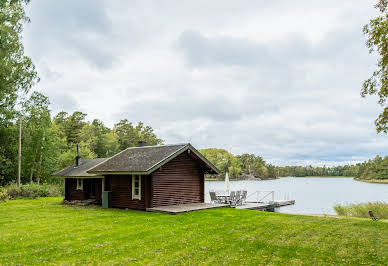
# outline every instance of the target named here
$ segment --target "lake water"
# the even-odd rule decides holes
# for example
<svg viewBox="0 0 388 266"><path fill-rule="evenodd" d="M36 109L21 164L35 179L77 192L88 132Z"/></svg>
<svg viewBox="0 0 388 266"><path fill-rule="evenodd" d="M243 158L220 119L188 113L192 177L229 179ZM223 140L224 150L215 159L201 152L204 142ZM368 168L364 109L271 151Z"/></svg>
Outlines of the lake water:
<svg viewBox="0 0 388 266"><path fill-rule="evenodd" d="M256 191L271 190L275 191L275 200L296 200L295 205L281 207L276 209L277 212L307 214L335 214L333 206L337 204L352 203L358 203L376 201L381 201L388 202L388 184L379 184L356 181L351 178L300 178L288 177L274 180L252 181L230 181L230 190L247 190L249 195ZM205 201L210 202L209 190L224 190L224 181L205 181ZM252 196L252 201L256 198Z"/></svg>

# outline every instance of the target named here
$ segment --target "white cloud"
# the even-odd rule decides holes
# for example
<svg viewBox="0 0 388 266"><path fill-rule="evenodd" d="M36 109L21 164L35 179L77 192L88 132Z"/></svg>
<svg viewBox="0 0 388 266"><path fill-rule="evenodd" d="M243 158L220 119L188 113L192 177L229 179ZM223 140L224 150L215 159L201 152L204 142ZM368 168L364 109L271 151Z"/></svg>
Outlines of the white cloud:
<svg viewBox="0 0 388 266"><path fill-rule="evenodd" d="M198 148L213 147L225 148L235 153L255 153L276 164L327 164L357 162L378 154L387 155L388 140L386 135L376 135L373 122L380 110L375 98L361 99L359 95L362 81L368 77L375 66L376 58L368 54L361 28L376 13L373 7L374 1L283 1L279 2L233 1L114 1L68 1L64 4L45 0L31 1L27 10L32 22L26 26L24 42L27 54L33 58L41 77L41 83L36 87L50 97L53 111L85 111L90 119L99 118L110 126L124 117L134 122L141 121L154 127L157 134L169 143L190 141Z"/></svg>

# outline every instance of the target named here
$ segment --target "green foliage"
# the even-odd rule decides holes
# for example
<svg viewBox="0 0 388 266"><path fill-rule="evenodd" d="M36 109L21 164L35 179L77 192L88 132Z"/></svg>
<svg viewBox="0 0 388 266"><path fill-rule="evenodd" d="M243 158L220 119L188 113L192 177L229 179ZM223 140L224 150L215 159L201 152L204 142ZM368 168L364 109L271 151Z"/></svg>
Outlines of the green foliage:
<svg viewBox="0 0 388 266"><path fill-rule="evenodd" d="M369 24L365 25L363 29L364 34L368 37L366 44L370 53L377 52L379 56L377 64L378 69L373 72L372 76L363 83L363 87L361 93L363 97L376 94L379 98L379 104L385 108L375 121L375 123L377 132L383 132L388 133L388 108L387 104L388 92L388 23L388 0L379 0L378 4L375 7L380 11L380 15L374 19L370 20Z"/></svg>
<svg viewBox="0 0 388 266"><path fill-rule="evenodd" d="M26 198L35 199L39 197L54 197L63 196L64 194L64 189L62 184L39 184L41 185L35 184L28 184L22 185L19 189L15 183L13 183L4 188L8 193L9 197L9 198L13 199L22 198Z"/></svg>
<svg viewBox="0 0 388 266"><path fill-rule="evenodd" d="M32 86L39 81L35 68L30 58L24 55L24 49L21 40L23 23L28 22L23 6L30 1L16 0L2 0L0 3L0 185L7 183L11 176L16 177L17 150L14 145L9 145L17 141L15 138L17 130L13 122L18 113L15 107L16 103L21 101L21 95L28 93Z"/></svg>
<svg viewBox="0 0 388 266"><path fill-rule="evenodd" d="M373 159L367 161L359 165L359 171L356 176L358 179L369 180L374 179L379 180L388 179L388 157L387 155L384 159L379 156L377 156Z"/></svg>
<svg viewBox="0 0 388 266"><path fill-rule="evenodd" d="M209 148L200 150L201 153L221 171L219 178L224 179L226 171L228 172L231 179L246 179L250 178L271 179L276 178L276 169L273 165L268 164L259 156L251 154L245 154L236 156L223 149Z"/></svg>
<svg viewBox="0 0 388 266"><path fill-rule="evenodd" d="M69 149L60 154L59 160L58 165L59 163L59 168L63 168L75 163L75 155L77 154L75 145L72 145ZM95 153L91 151L89 147L86 143L82 142L80 143L79 144L79 151L81 158L86 159L90 159L95 158L97 157Z"/></svg>
<svg viewBox="0 0 388 266"><path fill-rule="evenodd" d="M21 40L21 36L23 23L28 22L29 20L24 11L24 4L30 1L16 0L2 0L0 3L0 128L6 125L10 120L14 118L17 113L14 108L20 94L27 93L34 84L39 80L33 64L30 58L24 55L24 49Z"/></svg>
<svg viewBox="0 0 388 266"><path fill-rule="evenodd" d="M118 139L119 143L119 150L123 150L128 147L132 147L137 146L139 141L145 141L149 145L155 145L162 144L164 141L158 138L153 131L152 127L148 126L144 126L143 122L139 122L134 128L133 124L126 119L120 121L114 125L114 132Z"/></svg>
<svg viewBox="0 0 388 266"><path fill-rule="evenodd" d="M385 265L388 260L387 246L388 222L375 222L359 218L347 218L339 219L327 217L312 217L226 208L199 211L175 215L127 210L105 209L94 207L74 207L61 204L62 198L44 198L37 200L17 200L0 203L0 265L45 265L49 264L70 265L76 264L99 265L220 265Z"/></svg>
<svg viewBox="0 0 388 266"><path fill-rule="evenodd" d="M0 187L0 202L3 202L8 200L9 199L9 195L8 194L7 189Z"/></svg>
<svg viewBox="0 0 388 266"><path fill-rule="evenodd" d="M223 178L225 177L225 173L228 172L231 179L240 177L241 171L241 164L237 157L225 150L224 149L208 148L209 149L204 149L200 150L201 154L203 155L218 168L221 172L221 177Z"/></svg>
<svg viewBox="0 0 388 266"><path fill-rule="evenodd" d="M334 209L338 215L345 216L347 216L369 218L369 211L372 211L375 217L382 219L388 219L388 203L378 202L371 202L367 203L355 204L342 205L338 205L334 206Z"/></svg>
<svg viewBox="0 0 388 266"><path fill-rule="evenodd" d="M65 112L60 112L54 117L54 121L53 121L58 127L61 132L63 132L64 136L66 139L69 145L74 144L75 144L81 141L80 136L82 129L87 123L88 122L84 121L87 115L87 114L80 112L75 112L71 115L69 115Z"/></svg>
<svg viewBox="0 0 388 266"><path fill-rule="evenodd" d="M269 177L269 174L268 169L264 160L259 156L257 156L253 154L243 154L239 156L237 156L237 157L241 163L242 167L242 173L243 175L252 176L258 178L264 179ZM275 179L276 176L271 177Z"/></svg>

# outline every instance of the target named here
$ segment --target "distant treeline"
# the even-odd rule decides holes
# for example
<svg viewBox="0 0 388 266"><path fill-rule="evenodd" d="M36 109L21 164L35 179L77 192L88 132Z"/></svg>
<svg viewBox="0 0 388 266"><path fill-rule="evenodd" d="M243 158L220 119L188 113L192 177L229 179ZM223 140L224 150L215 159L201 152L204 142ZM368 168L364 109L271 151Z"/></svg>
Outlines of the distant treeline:
<svg viewBox="0 0 388 266"><path fill-rule="evenodd" d="M208 148L210 149L199 150L203 154L214 164L221 170L221 174L215 177L220 179L224 178L226 172L228 172L231 179L248 179L252 178L269 179L291 176L295 177L318 176L336 176L353 177L366 180L371 179L388 179L388 155L384 159L378 155L373 159L353 165L348 165L331 167L299 166L276 166L266 163L262 157L251 154L234 155L223 149Z"/></svg>
<svg viewBox="0 0 388 266"><path fill-rule="evenodd" d="M292 176L296 177L315 176L343 176L354 177L358 179L364 180L379 179L388 179L388 155L384 158L377 156L375 158L364 162L353 165L348 165L331 167L295 166L276 167L279 177Z"/></svg>

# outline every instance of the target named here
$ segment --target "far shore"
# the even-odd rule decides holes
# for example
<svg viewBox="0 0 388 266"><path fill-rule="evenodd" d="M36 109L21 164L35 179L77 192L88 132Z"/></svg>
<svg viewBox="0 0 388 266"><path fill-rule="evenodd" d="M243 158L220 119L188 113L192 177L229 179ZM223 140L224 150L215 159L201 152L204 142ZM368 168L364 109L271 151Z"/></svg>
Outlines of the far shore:
<svg viewBox="0 0 388 266"><path fill-rule="evenodd" d="M355 180L363 182L372 183L388 184L388 179L355 179Z"/></svg>

